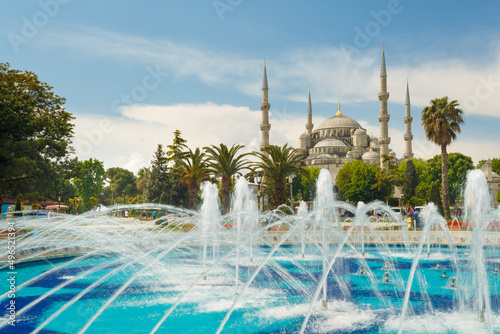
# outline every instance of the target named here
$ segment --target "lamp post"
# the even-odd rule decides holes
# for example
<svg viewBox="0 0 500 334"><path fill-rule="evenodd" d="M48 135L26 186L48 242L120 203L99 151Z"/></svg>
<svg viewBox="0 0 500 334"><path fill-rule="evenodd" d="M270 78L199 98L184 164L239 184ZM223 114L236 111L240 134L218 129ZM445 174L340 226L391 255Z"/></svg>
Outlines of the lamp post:
<svg viewBox="0 0 500 334"><path fill-rule="evenodd" d="M293 179L295 176L294 174L290 174L288 177L288 181L290 185L290 200L292 212L292 215L294 212L293 202L293 198L292 185Z"/></svg>
<svg viewBox="0 0 500 334"><path fill-rule="evenodd" d="M260 212L261 210L260 194L261 188L260 190L262 179L262 174L259 172L255 177L255 181L257 182L258 188L258 192L257 196L258 202L258 208Z"/></svg>

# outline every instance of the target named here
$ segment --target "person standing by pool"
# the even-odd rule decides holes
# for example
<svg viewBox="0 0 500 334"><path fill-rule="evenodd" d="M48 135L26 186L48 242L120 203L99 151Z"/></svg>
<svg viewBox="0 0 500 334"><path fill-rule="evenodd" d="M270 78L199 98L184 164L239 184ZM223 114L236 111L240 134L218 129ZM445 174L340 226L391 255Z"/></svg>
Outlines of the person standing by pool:
<svg viewBox="0 0 500 334"><path fill-rule="evenodd" d="M157 215L157 211L155 209L152 213L153 217L153 220L155 220Z"/></svg>

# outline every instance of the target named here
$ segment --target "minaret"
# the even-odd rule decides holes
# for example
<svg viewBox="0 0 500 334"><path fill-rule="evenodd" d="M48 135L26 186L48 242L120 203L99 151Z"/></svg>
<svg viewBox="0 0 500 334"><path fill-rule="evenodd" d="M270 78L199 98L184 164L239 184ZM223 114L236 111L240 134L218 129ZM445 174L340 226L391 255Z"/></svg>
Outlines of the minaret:
<svg viewBox="0 0 500 334"><path fill-rule="evenodd" d="M383 155L389 155L389 148L390 138L388 134L388 122L390 118L387 108L387 102L389 98L389 94L387 91L387 78L384 47L383 46L382 61L381 65L380 82L380 93L379 91L378 96L380 103L380 114L378 118L380 123L380 136L379 140L380 148L380 166L383 167Z"/></svg>
<svg viewBox="0 0 500 334"><path fill-rule="evenodd" d="M266 62L264 59L264 72L262 90L262 102L260 106L262 111L262 123L260 124L260 128L262 132L261 150L269 146L269 133L271 126L269 123L269 113L270 105L268 102L268 87L266 67Z"/></svg>
<svg viewBox="0 0 500 334"><path fill-rule="evenodd" d="M411 124L413 119L411 116L410 97L409 93L409 89L408 78L407 81L407 86L405 102L405 116L404 120L405 126L405 133L404 137L405 143L405 149L404 158L406 159L413 158L414 155L412 151L412 142L413 136L411 130Z"/></svg>
<svg viewBox="0 0 500 334"><path fill-rule="evenodd" d="M308 105L307 114L306 133L307 134L311 136L314 125L312 122L312 109L311 98L310 87L309 90Z"/></svg>

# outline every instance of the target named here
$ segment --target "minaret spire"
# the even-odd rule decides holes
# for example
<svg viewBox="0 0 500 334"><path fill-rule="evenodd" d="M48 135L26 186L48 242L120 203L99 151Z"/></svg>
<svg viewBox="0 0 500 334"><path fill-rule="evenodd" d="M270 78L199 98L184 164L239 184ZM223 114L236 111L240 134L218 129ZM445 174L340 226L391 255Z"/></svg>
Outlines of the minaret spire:
<svg viewBox="0 0 500 334"><path fill-rule="evenodd" d="M378 96L380 103L380 114L378 118L380 123L380 136L379 140L380 148L380 166L383 167L383 155L389 155L389 144L391 140L388 134L388 124L390 117L388 113L387 106L387 102L389 98L389 94L387 91L387 76L385 58L385 51L383 45L382 59L380 77L380 93L379 91Z"/></svg>
<svg viewBox="0 0 500 334"><path fill-rule="evenodd" d="M408 78L407 80L407 84L405 102L405 116L404 120L405 124L405 133L404 137L405 143L405 149L404 158L406 159L413 158L414 155L412 151L412 142L413 136L411 130L411 124L413 119L411 116L410 98L409 89Z"/></svg>
<svg viewBox="0 0 500 334"><path fill-rule="evenodd" d="M307 115L306 132L309 136L310 135L312 134L312 130L314 126L314 125L312 122L312 110L311 95L310 86L309 88L308 104Z"/></svg>
<svg viewBox="0 0 500 334"><path fill-rule="evenodd" d="M264 60L264 72L262 88L262 102L260 106L262 111L262 122L260 126L262 136L261 145L261 150L264 148L269 146L269 133L271 126L269 122L269 113L270 105L268 102L268 86L266 66L266 60Z"/></svg>

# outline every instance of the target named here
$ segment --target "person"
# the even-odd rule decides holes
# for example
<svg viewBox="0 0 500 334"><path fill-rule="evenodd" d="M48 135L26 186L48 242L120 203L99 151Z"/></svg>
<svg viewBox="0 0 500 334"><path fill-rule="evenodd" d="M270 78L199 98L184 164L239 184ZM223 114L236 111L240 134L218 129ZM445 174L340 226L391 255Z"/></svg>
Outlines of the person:
<svg viewBox="0 0 500 334"><path fill-rule="evenodd" d="M124 214L126 219L127 217L128 219L128 210L126 210Z"/></svg>
<svg viewBox="0 0 500 334"><path fill-rule="evenodd" d="M413 223L412 217L409 215L406 216L406 217L408 229L409 230L413 229L414 224Z"/></svg>
<svg viewBox="0 0 500 334"><path fill-rule="evenodd" d="M157 215L157 211L155 209L152 213L153 217L153 220L155 220Z"/></svg>

